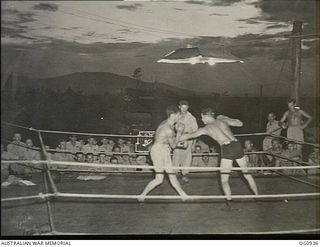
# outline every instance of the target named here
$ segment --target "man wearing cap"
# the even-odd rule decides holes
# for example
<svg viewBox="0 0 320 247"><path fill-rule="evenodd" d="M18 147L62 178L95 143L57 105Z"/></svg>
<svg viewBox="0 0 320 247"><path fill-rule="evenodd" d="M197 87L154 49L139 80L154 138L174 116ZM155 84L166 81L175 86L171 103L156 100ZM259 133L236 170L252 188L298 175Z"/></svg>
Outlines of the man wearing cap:
<svg viewBox="0 0 320 247"><path fill-rule="evenodd" d="M192 148L194 144L194 140L186 140L188 141L180 142L179 145L174 149L173 154L173 162L174 166L183 166L181 167L191 166L192 160ZM197 122L195 117L188 111L189 107L189 103L185 100L181 100L179 103L179 107L180 111L178 121L178 123L183 123L185 127L185 133L190 133L195 132L198 128ZM189 180L187 176L188 172L188 170L182 170L182 175L183 175L182 179L184 182L188 182Z"/></svg>

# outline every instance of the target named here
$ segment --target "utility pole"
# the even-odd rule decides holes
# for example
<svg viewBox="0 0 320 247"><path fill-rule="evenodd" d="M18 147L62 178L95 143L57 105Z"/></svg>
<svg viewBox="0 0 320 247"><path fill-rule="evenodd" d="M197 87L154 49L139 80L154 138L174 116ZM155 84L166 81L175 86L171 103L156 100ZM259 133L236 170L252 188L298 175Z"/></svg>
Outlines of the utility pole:
<svg viewBox="0 0 320 247"><path fill-rule="evenodd" d="M301 73L301 37L293 37L291 38L292 46L292 56L291 60L292 70L292 79L291 94L291 98L295 99L296 100L296 104L299 105L300 103L299 93L300 89ZM302 28L303 22L301 21L297 21L297 20L293 22L293 26L292 35L294 36L298 36L302 35Z"/></svg>
<svg viewBox="0 0 320 247"><path fill-rule="evenodd" d="M259 87L260 91L259 100L260 105L259 118L259 127L261 131L262 128L262 119L263 115L262 117L263 107L263 98L262 100L263 94L263 86L262 83Z"/></svg>

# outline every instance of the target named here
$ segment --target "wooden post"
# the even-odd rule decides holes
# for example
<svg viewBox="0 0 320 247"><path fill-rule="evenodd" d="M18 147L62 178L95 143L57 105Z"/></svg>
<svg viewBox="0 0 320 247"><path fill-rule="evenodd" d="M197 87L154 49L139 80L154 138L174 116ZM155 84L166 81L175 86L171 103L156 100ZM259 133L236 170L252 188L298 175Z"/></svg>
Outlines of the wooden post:
<svg viewBox="0 0 320 247"><path fill-rule="evenodd" d="M291 61L292 67L292 79L291 94L291 98L295 99L296 100L296 104L299 105L300 101L299 96L300 87L301 75L301 37L292 37L292 63ZM301 21L295 21L294 20L293 25L292 35L297 36L302 35L302 26L303 22Z"/></svg>
<svg viewBox="0 0 320 247"><path fill-rule="evenodd" d="M262 121L263 115L262 117L263 109L263 98L262 100L263 94L263 86L261 83L260 88L260 96L259 94L260 98L259 101L260 105L259 118L259 128L261 131L262 127Z"/></svg>

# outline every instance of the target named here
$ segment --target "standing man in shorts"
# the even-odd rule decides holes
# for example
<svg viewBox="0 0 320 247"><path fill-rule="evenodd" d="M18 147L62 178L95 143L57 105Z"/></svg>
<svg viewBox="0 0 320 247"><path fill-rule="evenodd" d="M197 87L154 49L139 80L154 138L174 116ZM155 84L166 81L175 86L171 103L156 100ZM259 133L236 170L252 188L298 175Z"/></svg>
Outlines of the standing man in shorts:
<svg viewBox="0 0 320 247"><path fill-rule="evenodd" d="M192 162L192 150L194 145L194 141L192 140L188 140L190 141L180 142L173 152L173 162L174 166L178 166L185 167L191 166ZM195 132L198 128L197 122L195 117L188 111L189 107L189 103L185 100L181 100L179 103L179 109L180 111L178 119L178 123L183 123L185 127L184 133L190 133ZM189 180L187 176L188 172L188 170L182 170L182 181L184 182L188 182Z"/></svg>
<svg viewBox="0 0 320 247"><path fill-rule="evenodd" d="M247 163L243 151L242 147L240 143L234 136L230 129L230 126L239 127L243 126L243 124L240 120L236 119L232 119L228 117L220 115L215 118L213 110L211 108L207 108L202 111L201 115L203 123L207 126L200 128L195 132L188 134L184 134L180 137L180 141L196 138L202 135L206 135L218 142L221 147L221 168L228 169L221 172L221 178L222 188L224 192L227 197L227 206L231 200L231 191L229 183L230 170L229 169L232 168L233 161L236 160L238 164L241 168L247 168ZM242 172L249 185L250 188L256 196L258 192L256 184L251 174L245 169L243 169Z"/></svg>
<svg viewBox="0 0 320 247"><path fill-rule="evenodd" d="M139 196L138 201L143 202L147 194L163 182L164 176L164 171L168 174L170 182L173 187L178 193L181 197L182 201L186 199L187 195L183 190L177 178L175 173L172 168L171 149L175 149L184 130L184 126L180 123L177 123L179 114L178 108L175 106L168 106L166 110L167 120L163 121L158 127L155 133L154 138L154 143L150 151L151 157L156 175L154 179L147 185L141 195ZM176 130L177 133L175 133L175 128Z"/></svg>
<svg viewBox="0 0 320 247"><path fill-rule="evenodd" d="M303 129L306 128L313 118L303 110L296 106L296 102L293 98L288 101L288 111L285 112L281 120L280 120L282 128L288 128L287 131L287 136L288 138L302 142L304 141L304 136ZM302 145L295 144L297 148L300 152L302 148ZM302 121L304 116L307 120L306 122Z"/></svg>

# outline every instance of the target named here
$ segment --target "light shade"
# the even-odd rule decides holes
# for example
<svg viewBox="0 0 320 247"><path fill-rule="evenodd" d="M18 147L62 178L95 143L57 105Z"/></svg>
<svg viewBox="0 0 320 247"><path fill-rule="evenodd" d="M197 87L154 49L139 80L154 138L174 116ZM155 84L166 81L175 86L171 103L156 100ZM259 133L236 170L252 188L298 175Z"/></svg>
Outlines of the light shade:
<svg viewBox="0 0 320 247"><path fill-rule="evenodd" d="M220 50L210 51L201 50L197 47L186 48L180 48L171 52L163 57L163 58L157 61L159 63L183 64L203 64L208 63L209 65L213 65L219 63L243 63L243 61L229 53L224 50Z"/></svg>

